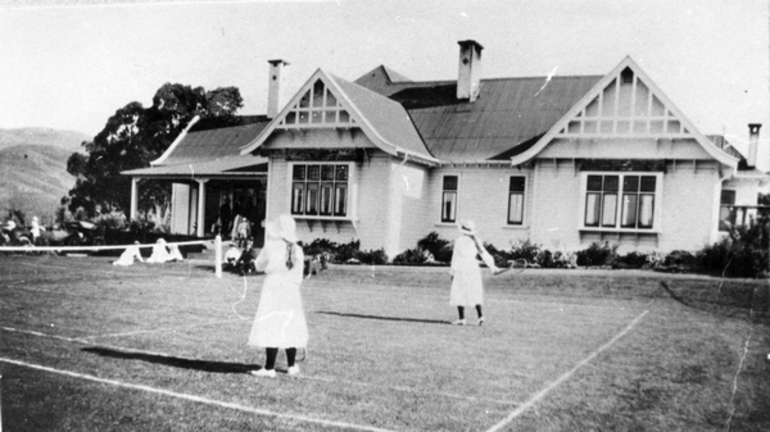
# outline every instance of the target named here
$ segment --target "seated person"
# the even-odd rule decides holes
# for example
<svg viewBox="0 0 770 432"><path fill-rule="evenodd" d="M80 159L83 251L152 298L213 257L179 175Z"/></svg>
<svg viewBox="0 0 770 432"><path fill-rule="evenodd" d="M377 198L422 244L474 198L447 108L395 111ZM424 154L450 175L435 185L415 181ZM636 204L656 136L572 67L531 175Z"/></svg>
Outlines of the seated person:
<svg viewBox="0 0 770 432"><path fill-rule="evenodd" d="M224 267L227 268L234 269L242 254L242 250L236 247L234 242L230 242L230 247L226 252L224 256Z"/></svg>
<svg viewBox="0 0 770 432"><path fill-rule="evenodd" d="M171 261L184 261L184 258L179 249L177 245L173 244L172 244L168 246L169 251L168 260Z"/></svg>
<svg viewBox="0 0 770 432"><path fill-rule="evenodd" d="M159 238L153 248L151 257L147 259L147 263L164 263L170 260L170 257L167 249L165 240L163 238Z"/></svg>
<svg viewBox="0 0 770 432"><path fill-rule="evenodd" d="M253 241L248 239L247 245L237 262L236 266L241 269L242 274L248 274L246 273L256 272L255 261L258 255L258 251L253 246Z"/></svg>
<svg viewBox="0 0 770 432"><path fill-rule="evenodd" d="M117 260L111 264L118 266L129 266L133 264L135 257L139 262L144 262L144 260L140 253L138 245L141 244L136 240L133 245L126 248L126 249Z"/></svg>

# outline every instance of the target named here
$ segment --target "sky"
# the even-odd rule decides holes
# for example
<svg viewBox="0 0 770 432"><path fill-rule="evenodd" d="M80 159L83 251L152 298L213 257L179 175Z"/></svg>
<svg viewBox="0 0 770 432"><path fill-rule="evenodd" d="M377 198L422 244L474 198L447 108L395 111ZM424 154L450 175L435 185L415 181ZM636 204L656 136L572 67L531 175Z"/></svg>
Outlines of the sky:
<svg viewBox="0 0 770 432"><path fill-rule="evenodd" d="M474 39L483 45L483 78L565 75L604 75L629 54L695 126L705 134L724 134L739 147L748 140L748 123L765 123L761 138L770 137L770 3L766 0L497 0L482 1L435 0L208 1L0 0L0 128L47 127L97 134L116 110L135 100L149 107L154 92L168 81L209 89L238 86L244 99L243 115L264 114L266 107L269 59L283 59L291 63L284 71L281 101L286 102L317 68L351 81L382 64L414 80L456 80L459 48L456 41Z"/></svg>

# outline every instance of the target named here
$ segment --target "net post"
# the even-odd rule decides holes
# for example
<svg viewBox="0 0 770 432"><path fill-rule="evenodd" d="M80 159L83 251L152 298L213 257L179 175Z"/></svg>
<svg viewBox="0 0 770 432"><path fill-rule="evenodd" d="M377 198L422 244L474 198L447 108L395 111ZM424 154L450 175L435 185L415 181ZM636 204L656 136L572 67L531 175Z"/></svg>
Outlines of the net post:
<svg viewBox="0 0 770 432"><path fill-rule="evenodd" d="M220 235L215 236L215 274L217 278L222 278L222 240Z"/></svg>

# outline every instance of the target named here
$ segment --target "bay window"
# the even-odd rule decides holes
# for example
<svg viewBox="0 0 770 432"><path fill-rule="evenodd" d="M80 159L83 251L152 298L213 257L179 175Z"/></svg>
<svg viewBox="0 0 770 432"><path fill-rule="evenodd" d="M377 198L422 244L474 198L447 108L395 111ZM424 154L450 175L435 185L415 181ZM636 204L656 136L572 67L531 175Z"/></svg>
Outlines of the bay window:
<svg viewBox="0 0 770 432"><path fill-rule="evenodd" d="M350 168L348 164L311 164L297 163L292 165L292 180L291 213L295 215L331 217L348 217L348 185Z"/></svg>
<svg viewBox="0 0 770 432"><path fill-rule="evenodd" d="M635 231L654 230L655 226L656 203L660 189L660 175L656 174L616 173L600 174L587 174L585 178L585 194L583 224L584 228L590 228L626 231Z"/></svg>

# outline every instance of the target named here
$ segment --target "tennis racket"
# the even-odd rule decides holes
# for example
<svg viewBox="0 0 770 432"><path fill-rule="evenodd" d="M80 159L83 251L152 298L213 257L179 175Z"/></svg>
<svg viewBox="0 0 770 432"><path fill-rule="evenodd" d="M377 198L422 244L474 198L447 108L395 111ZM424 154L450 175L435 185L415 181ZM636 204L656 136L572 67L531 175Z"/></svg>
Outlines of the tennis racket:
<svg viewBox="0 0 770 432"><path fill-rule="evenodd" d="M504 268L499 268L497 272L494 273L494 275L499 275L503 273L510 272L514 274L518 274L524 271L528 266L526 259L520 258L515 260L509 260L508 262L509 266Z"/></svg>

